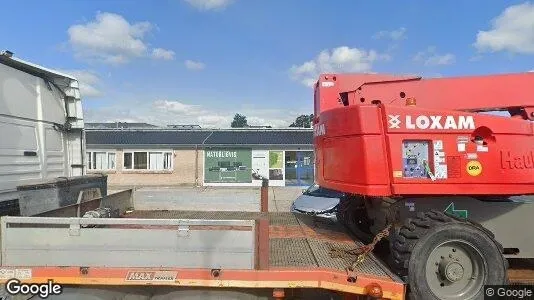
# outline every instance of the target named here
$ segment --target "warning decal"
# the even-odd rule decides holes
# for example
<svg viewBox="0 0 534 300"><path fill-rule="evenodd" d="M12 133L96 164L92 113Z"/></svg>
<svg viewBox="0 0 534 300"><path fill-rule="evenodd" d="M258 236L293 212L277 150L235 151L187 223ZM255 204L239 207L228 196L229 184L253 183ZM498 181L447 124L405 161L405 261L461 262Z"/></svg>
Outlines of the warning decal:
<svg viewBox="0 0 534 300"><path fill-rule="evenodd" d="M0 279L5 280L15 278L21 280L25 280L32 279L32 270L30 269L19 269L3 268L1 269L0 270Z"/></svg>
<svg viewBox="0 0 534 300"><path fill-rule="evenodd" d="M445 152L443 150L443 141L441 140L436 140L433 142L434 150L434 169L435 173L434 175L436 179L447 179L447 172L448 174L447 164L445 156Z"/></svg>
<svg viewBox="0 0 534 300"><path fill-rule="evenodd" d="M457 151L460 152L465 152L467 148L467 145L469 141L469 137L465 136L458 136L457 139Z"/></svg>
<svg viewBox="0 0 534 300"><path fill-rule="evenodd" d="M462 169L461 157L459 156L447 156L448 173L448 177L451 178L459 178L461 177Z"/></svg>
<svg viewBox="0 0 534 300"><path fill-rule="evenodd" d="M482 166L479 161L473 160L475 161L469 161L466 166L466 170L469 175L472 176L477 176L481 174L482 172Z"/></svg>

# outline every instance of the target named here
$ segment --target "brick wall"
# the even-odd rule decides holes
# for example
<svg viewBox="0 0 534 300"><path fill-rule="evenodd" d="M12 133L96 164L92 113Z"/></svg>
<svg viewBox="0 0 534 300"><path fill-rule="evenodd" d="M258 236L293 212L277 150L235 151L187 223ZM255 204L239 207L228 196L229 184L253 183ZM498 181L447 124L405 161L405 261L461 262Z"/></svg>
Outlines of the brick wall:
<svg viewBox="0 0 534 300"><path fill-rule="evenodd" d="M137 170L129 170L123 169L123 150L119 148L116 152L116 165L117 167L115 171L98 171L88 170L88 173L103 173L108 174L108 186L112 187L117 186L184 186L182 185L192 186L197 184L202 186L203 180L203 150L185 149L174 149L173 170L165 171ZM92 149L88 149L90 152Z"/></svg>

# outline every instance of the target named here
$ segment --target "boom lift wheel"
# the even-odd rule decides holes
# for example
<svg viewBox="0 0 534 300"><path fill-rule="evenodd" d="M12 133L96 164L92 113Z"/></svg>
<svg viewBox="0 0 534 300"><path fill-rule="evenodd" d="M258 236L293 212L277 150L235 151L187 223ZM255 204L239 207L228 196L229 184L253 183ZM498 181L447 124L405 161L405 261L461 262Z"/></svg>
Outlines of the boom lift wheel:
<svg viewBox="0 0 534 300"><path fill-rule="evenodd" d="M437 211L431 211L418 214L416 218L407 219L404 225L394 231L390 239L390 246L392 262L394 271L404 278L409 287L411 299L456 299L460 300L469 299L484 299L484 285L503 285L508 283L507 274L508 262L502 253L504 248L495 240L491 232L478 224L454 218Z"/></svg>

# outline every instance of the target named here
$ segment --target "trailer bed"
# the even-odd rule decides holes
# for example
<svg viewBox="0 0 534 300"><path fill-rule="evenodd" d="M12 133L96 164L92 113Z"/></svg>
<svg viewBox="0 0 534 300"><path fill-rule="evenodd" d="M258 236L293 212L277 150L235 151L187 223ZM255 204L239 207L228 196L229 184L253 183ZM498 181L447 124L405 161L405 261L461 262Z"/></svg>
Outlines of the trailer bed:
<svg viewBox="0 0 534 300"><path fill-rule="evenodd" d="M345 272L347 266L351 265L354 258L347 257L343 258L333 258L328 254L331 248L343 249L348 250L363 244L355 239L338 223L305 215L298 215L288 212L270 212L268 216L269 222L269 268L325 268ZM166 211L135 211L127 215L128 218L153 219L187 219L232 220L258 220L262 214L253 212L217 211ZM354 271L357 274L366 275L396 282L402 282L399 278L390 272L386 266L371 254L368 258L358 265Z"/></svg>
<svg viewBox="0 0 534 300"><path fill-rule="evenodd" d="M112 286L135 285L158 285L192 287L265 288L281 289L304 288L317 288L344 293L366 295L372 287L379 287L385 299L405 299L405 284L372 254L368 256L350 272L346 270L355 257L331 257L329 251L333 248L350 249L360 245L339 224L303 215L297 215L287 212L257 213L249 212L163 211L132 211L117 219L58 218L48 217L2 217L2 265L0 271L0 282L16 277L25 282L46 282L50 279L66 285L105 285ZM175 238L181 234L180 228L186 226L189 235L186 240ZM267 265L260 267L250 260L266 257ZM97 228L83 227L88 221L100 224ZM242 224L252 224L253 230L247 233ZM249 251L247 247L251 242L259 248ZM268 240L268 249L261 240L263 235ZM39 238L48 235L47 241ZM261 226L261 220L269 222Z"/></svg>

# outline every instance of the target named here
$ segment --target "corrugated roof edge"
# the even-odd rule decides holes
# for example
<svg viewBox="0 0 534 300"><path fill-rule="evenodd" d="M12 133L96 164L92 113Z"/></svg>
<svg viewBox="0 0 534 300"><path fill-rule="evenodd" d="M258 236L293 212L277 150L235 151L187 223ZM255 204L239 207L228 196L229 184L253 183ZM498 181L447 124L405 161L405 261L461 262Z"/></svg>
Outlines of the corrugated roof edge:
<svg viewBox="0 0 534 300"><path fill-rule="evenodd" d="M197 144L191 143L193 144L97 144L91 143L87 145L93 146L104 147L108 148L111 147L116 147L125 148L134 147L141 148L149 146L153 148L161 147L184 148L195 146L212 147L210 148L217 147L227 147L231 146L233 148L245 148L256 147L269 146L278 147L282 146L287 147L303 146L301 147L313 146L313 143L303 144L270 144L200 144L202 143Z"/></svg>
<svg viewBox="0 0 534 300"><path fill-rule="evenodd" d="M162 128L158 129L125 129L86 129L86 133L89 135L92 133L96 134L100 133L105 134L105 133L118 134L118 135L123 134L148 133L152 132L157 133L161 133L165 132L169 133L173 132L187 134L193 134L197 133L203 136L201 142L200 140L196 143L181 144L169 143L159 143L156 145L173 145L177 146L194 145L202 146L229 145L238 145L232 142L228 143L213 142L209 140L214 133L232 133L239 134L239 132L246 133L254 133L258 134L265 133L270 133L308 135L314 132L312 129L302 128L298 129L294 128L286 129L288 128L272 129L250 129L246 130L224 129L219 129L215 130L211 129L182 130ZM285 143L285 145L292 146L308 146L313 144L312 140L307 143L302 143L302 140L293 142ZM119 144L111 143L92 143L87 140L87 144L95 146L101 145L105 145L109 146L114 145L127 145L124 143L117 143ZM274 143L268 142L266 143L247 143L242 145L252 145L256 146L267 145L281 145L281 143ZM138 145L147 145L143 143L141 144L128 144L129 146ZM149 143L151 146L155 146L156 144Z"/></svg>
<svg viewBox="0 0 534 300"><path fill-rule="evenodd" d="M191 132L205 132L228 131L243 131L260 132L293 131L300 131L307 132L314 130L311 128L273 128L269 129L265 128L230 128L210 129L206 128L200 129L183 129L160 127L155 128L85 128L86 131L148 131L168 131Z"/></svg>

